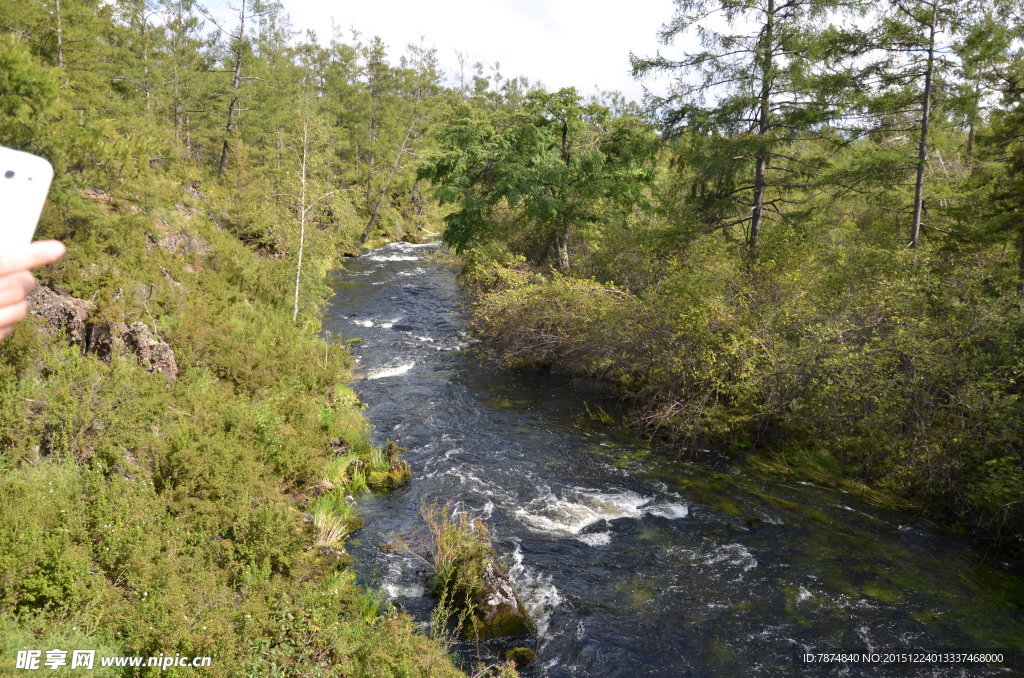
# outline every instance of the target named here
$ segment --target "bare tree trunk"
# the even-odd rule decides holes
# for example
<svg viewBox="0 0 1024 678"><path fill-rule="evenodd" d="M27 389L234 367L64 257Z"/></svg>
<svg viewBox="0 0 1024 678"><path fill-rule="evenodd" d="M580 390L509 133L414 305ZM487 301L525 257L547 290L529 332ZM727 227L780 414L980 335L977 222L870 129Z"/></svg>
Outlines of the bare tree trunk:
<svg viewBox="0 0 1024 678"><path fill-rule="evenodd" d="M61 0L55 0L56 20L56 29L57 65L60 69L64 67L63 34L63 16L61 4Z"/></svg>
<svg viewBox="0 0 1024 678"><path fill-rule="evenodd" d="M418 118L411 122L393 163L386 181L382 186L376 201L373 207L367 224L360 236L358 243L359 246L363 245L369 236L378 218L381 207L385 196L393 178L400 166L402 156L406 153L406 148Z"/></svg>
<svg viewBox="0 0 1024 678"><path fill-rule="evenodd" d="M569 243L571 224L563 214L561 230L558 236L557 247L557 264L559 271L567 274L571 265L569 247ZM564 166L568 167L571 159L568 138L568 119L561 119L561 154Z"/></svg>
<svg viewBox="0 0 1024 678"><path fill-rule="evenodd" d="M1020 252L1019 256L1018 275L1018 283L1017 288L1018 296L1024 298L1024 225L1022 225L1018 236L1019 248Z"/></svg>
<svg viewBox="0 0 1024 678"><path fill-rule="evenodd" d="M239 16L240 18L238 35L236 41L234 75L232 84L233 96L229 106L225 131L225 135L219 165L218 173L221 178L225 175L231 147L231 139L234 133L235 118L239 101L239 93L242 74L243 50L244 46L242 42L245 34L246 0L242 0Z"/></svg>
<svg viewBox="0 0 1024 678"><path fill-rule="evenodd" d="M376 81L371 81L370 91L371 97L371 109L369 119L367 142L367 178L365 190L365 201L368 206L372 199L372 183L376 170L377 166L376 162L377 156L375 149L375 145L378 135L378 121L377 119L379 102L378 101L379 94L376 85Z"/></svg>
<svg viewBox="0 0 1024 678"><path fill-rule="evenodd" d="M978 113L978 109L980 98L980 77L976 76L974 86L972 108L969 118L968 125L968 135L966 152L969 160L973 165L973 154L975 138L975 130Z"/></svg>
<svg viewBox="0 0 1024 678"><path fill-rule="evenodd" d="M152 112L152 107L151 94L152 86L150 82L149 50L146 44L146 39L148 20L144 4L140 11L140 22L141 20L140 35L141 41L143 48L143 79L142 86L146 103L146 108L147 112Z"/></svg>
<svg viewBox="0 0 1024 678"><path fill-rule="evenodd" d="M276 131L275 149L276 153L276 166L279 171L283 165L282 151L283 153L283 145L282 132L279 124Z"/></svg>
<svg viewBox="0 0 1024 678"><path fill-rule="evenodd" d="M180 33L176 33L174 38L172 56L174 62L172 79L173 85L172 96L173 94L173 115L174 135L176 151L181 155L182 145L182 113L183 103L181 99L180 89L181 87L179 66L177 57L180 53L182 48L182 37ZM176 17L180 23L182 19L182 8L177 6L178 13Z"/></svg>
<svg viewBox="0 0 1024 678"><path fill-rule="evenodd" d="M184 117L184 131L183 129L186 155L187 158L193 158L193 152L192 139L190 131L190 119L187 112Z"/></svg>
<svg viewBox="0 0 1024 678"><path fill-rule="evenodd" d="M768 159L767 136L770 129L770 99L772 80L773 54L774 0L768 0L766 12L766 21L761 38L762 43L761 68L761 89L759 97L758 136L758 146L755 171L753 201L748 242L748 254L751 261L756 260L758 246L764 211L764 197Z"/></svg>
<svg viewBox="0 0 1024 678"><path fill-rule="evenodd" d="M175 82L174 95L173 113L174 133L176 149L181 154L182 138L182 103L178 94L178 86Z"/></svg>
<svg viewBox="0 0 1024 678"><path fill-rule="evenodd" d="M173 86L172 94L173 98L173 119L175 142L178 147L178 151L180 152L182 125L182 109L183 105L180 93L180 85L179 68L177 63L175 63L172 76Z"/></svg>
<svg viewBox="0 0 1024 678"><path fill-rule="evenodd" d="M306 190L307 182L308 125L308 121L304 121L303 128L303 144L301 170L300 209L300 238L294 294L293 323L297 322L301 274L304 248L304 238L307 214Z"/></svg>
<svg viewBox="0 0 1024 678"><path fill-rule="evenodd" d="M918 154L911 240L909 244L910 249L918 247L922 220L924 175L927 156L927 148L931 103L931 92L933 69L937 11L937 7L933 3L929 31L929 40L928 55L925 76L924 99L921 120L921 130L918 148Z"/></svg>
<svg viewBox="0 0 1024 678"><path fill-rule="evenodd" d="M571 263L569 249L569 244L570 228L567 223L563 228L558 240L557 247L557 263L559 271L563 273L568 273Z"/></svg>
<svg viewBox="0 0 1024 678"><path fill-rule="evenodd" d="M466 98L467 90L465 82L465 66L466 54L463 53L456 50L456 55L459 66L459 93L462 98Z"/></svg>

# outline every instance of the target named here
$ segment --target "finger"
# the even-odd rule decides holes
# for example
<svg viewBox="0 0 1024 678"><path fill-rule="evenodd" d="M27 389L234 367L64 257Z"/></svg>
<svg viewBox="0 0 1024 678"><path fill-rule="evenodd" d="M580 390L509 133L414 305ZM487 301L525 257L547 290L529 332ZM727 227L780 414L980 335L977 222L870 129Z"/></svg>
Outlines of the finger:
<svg viewBox="0 0 1024 678"><path fill-rule="evenodd" d="M28 306L27 301L22 301L11 305L0 307L0 327L11 326L24 319L27 314Z"/></svg>
<svg viewBox="0 0 1024 678"><path fill-rule="evenodd" d="M26 298L34 288L36 282L34 277L26 271L23 271L6 276L0 277L0 307L7 306L18 302Z"/></svg>
<svg viewBox="0 0 1024 678"><path fill-rule="evenodd" d="M27 247L11 252L0 253L0 275L4 275L18 271L29 270L56 261L66 252L64 245L58 241L36 241Z"/></svg>

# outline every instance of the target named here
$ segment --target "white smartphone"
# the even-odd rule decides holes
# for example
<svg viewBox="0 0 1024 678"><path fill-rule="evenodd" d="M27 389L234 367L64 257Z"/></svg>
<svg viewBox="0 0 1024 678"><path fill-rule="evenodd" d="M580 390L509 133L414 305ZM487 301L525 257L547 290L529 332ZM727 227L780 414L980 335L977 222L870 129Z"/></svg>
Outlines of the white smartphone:
<svg viewBox="0 0 1024 678"><path fill-rule="evenodd" d="M25 152L0 146L0 253L26 246L32 241L48 192L53 176L52 165L44 158Z"/></svg>

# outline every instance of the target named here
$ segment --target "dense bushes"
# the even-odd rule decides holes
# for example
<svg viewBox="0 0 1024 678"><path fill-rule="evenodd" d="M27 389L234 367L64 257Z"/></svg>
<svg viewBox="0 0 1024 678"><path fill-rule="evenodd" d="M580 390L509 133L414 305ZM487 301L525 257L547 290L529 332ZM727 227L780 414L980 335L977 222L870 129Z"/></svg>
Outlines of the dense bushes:
<svg viewBox="0 0 1024 678"><path fill-rule="evenodd" d="M1019 342L1024 336L1024 325L1014 297L993 290L1013 283L1002 258L988 254L976 257L970 266L935 260L914 264L909 254L882 250L854 241L837 253L802 262L796 257L749 271L713 247L687 249L685 263L663 267L661 280L633 291L612 284L532 270L520 258L473 255L465 275L478 291L473 323L475 330L496 346L510 365L550 365L612 381L634 405L634 422L693 453L708 446L727 450L754 449L776 468L857 489L857 482L888 493L891 499L1005 544L1019 544L1024 532L1020 457L1013 452L1024 431L1024 405L1021 401Z"/></svg>

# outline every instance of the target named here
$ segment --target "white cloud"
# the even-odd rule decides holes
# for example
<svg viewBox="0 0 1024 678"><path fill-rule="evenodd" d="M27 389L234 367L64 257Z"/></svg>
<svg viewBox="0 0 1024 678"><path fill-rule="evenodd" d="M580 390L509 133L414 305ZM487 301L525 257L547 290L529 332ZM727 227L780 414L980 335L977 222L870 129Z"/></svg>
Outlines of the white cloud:
<svg viewBox="0 0 1024 678"><path fill-rule="evenodd" d="M673 0L636 0L627 4L596 0L368 0L353 2L326 2L322 0L282 0L296 30L314 29L322 41L329 39L332 19L343 29L354 27L365 36L380 35L396 58L409 43L425 38L426 45L436 47L442 66L451 77L457 74L456 50L467 54L468 66L479 61L488 66L499 61L504 77L524 76L553 88L574 85L587 94L597 89L622 91L628 98L639 99L643 88L630 76L629 52L647 56L659 49L655 33L673 14ZM213 0L212 7L222 6L227 0Z"/></svg>

